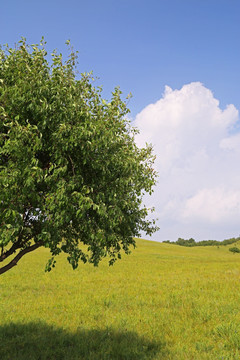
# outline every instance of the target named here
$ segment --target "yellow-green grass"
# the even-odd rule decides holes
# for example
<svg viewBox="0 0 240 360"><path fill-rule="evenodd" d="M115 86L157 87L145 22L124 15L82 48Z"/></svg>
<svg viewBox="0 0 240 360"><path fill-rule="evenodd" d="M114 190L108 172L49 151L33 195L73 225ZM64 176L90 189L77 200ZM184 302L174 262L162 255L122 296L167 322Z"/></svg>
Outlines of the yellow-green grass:
<svg viewBox="0 0 240 360"><path fill-rule="evenodd" d="M39 249L34 253L26 255L15 268L0 277L0 359L4 360L83 359L89 360L140 359L194 359L240 359L240 254L234 254L228 251L229 247L195 247L189 248L138 239L136 248L130 256L125 256L112 267L108 266L107 261L102 262L98 268L82 264L74 272L63 256L59 256L56 267L51 273L45 273L44 268L49 255L47 249Z"/></svg>

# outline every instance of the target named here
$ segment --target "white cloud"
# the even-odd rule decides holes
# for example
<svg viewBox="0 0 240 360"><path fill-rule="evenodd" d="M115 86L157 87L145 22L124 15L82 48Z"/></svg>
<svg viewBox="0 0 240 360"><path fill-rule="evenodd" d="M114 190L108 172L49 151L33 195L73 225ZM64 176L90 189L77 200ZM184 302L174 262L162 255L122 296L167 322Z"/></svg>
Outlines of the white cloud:
<svg viewBox="0 0 240 360"><path fill-rule="evenodd" d="M211 189L202 189L195 195L186 201L185 206L182 213L182 218L187 219L199 221L215 224L218 226L219 224L230 225L234 225L235 223L239 224L240 204L240 191L226 190L220 187L218 187Z"/></svg>
<svg viewBox="0 0 240 360"><path fill-rule="evenodd" d="M146 198L146 202L155 206L159 220L160 232L155 235L155 239L177 239L178 237L213 238L223 239L227 236L237 236L240 232L240 171L239 163L240 157L240 134L231 134L239 121L238 110L232 105L228 105L223 111L219 106L219 101L215 99L212 92L200 83L196 82L185 85L179 90L173 90L167 86L161 99L154 104L149 105L136 116L134 125L141 131L136 140L139 146L143 146L147 142L153 143L157 158L155 166L159 173L158 185L152 198Z"/></svg>
<svg viewBox="0 0 240 360"><path fill-rule="evenodd" d="M224 149L233 150L239 154L240 152L240 134L236 134L222 140L220 144L220 147Z"/></svg>

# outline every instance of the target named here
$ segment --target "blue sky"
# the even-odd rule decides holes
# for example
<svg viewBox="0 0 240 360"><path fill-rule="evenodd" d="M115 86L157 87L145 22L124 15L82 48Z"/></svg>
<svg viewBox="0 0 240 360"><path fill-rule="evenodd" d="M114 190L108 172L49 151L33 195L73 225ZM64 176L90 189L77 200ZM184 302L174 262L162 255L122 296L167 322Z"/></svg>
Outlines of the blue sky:
<svg viewBox="0 0 240 360"><path fill-rule="evenodd" d="M153 238L157 240L175 240L179 237L202 239L220 239L240 235L239 221L240 217L240 138L239 134L240 124L239 116L240 104L240 0L234 0L124 0L80 1L44 0L40 2L8 0L1 2L0 43L13 46L23 35L29 43L37 43L44 35L49 53L55 48L67 56L66 40L70 39L75 49L79 51L79 72L92 71L99 79L96 85L103 85L104 97L109 98L114 87L119 85L125 97L130 92L134 95L129 104L133 123L141 129L141 135L138 140L140 145L147 141L152 142L157 156L156 167L159 173L159 182L154 197L146 200L149 205L155 205L161 231Z"/></svg>
<svg viewBox="0 0 240 360"><path fill-rule="evenodd" d="M164 90L166 84L174 88L179 88L184 84L194 81L199 81L212 90L223 106L229 103L234 103L239 109L240 105L240 48L239 44L240 26L240 2L236 0L153 0L144 1L126 0L116 1L112 0L78 1L74 0L64 1L60 0L26 1L7 0L2 2L0 28L1 44L7 43L12 44L19 40L21 36L25 36L30 43L37 43L43 34L48 44L49 51L56 47L61 53L66 53L65 40L70 39L76 50L79 50L79 67L81 71L93 70L95 75L99 77L99 84L103 85L105 97L109 97L114 86L119 85L126 96L131 90L133 97L129 105L133 117L148 104L157 100Z"/></svg>

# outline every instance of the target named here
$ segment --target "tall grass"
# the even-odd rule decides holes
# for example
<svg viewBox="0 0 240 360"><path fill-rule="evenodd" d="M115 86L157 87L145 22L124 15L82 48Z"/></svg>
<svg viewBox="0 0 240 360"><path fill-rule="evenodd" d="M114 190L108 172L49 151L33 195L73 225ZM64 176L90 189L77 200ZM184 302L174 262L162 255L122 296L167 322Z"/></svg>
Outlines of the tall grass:
<svg viewBox="0 0 240 360"><path fill-rule="evenodd" d="M240 359L240 255L229 252L227 247L200 247L186 248L142 240L138 240L136 249L130 256L125 256L112 267L108 267L107 262L101 263L98 268L83 264L74 272L63 257L59 257L56 267L51 273L44 273L44 267L49 255L46 249L39 249L31 255L27 255L15 268L0 277L0 360L43 359L85 359L89 360L140 359L194 359Z"/></svg>

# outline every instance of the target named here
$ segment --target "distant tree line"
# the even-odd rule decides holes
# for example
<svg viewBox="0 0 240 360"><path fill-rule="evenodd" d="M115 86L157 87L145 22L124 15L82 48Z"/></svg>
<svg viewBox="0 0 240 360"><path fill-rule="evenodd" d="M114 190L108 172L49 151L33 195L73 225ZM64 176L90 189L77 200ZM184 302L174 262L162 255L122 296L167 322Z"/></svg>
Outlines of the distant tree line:
<svg viewBox="0 0 240 360"><path fill-rule="evenodd" d="M238 238L233 238L222 240L224 241L210 240L204 240L197 242L192 238L188 239L178 238L178 240L176 242L168 240L162 242L165 243L177 245L189 247L198 246L223 246L230 245L239 241L240 241L240 237L236 237Z"/></svg>

